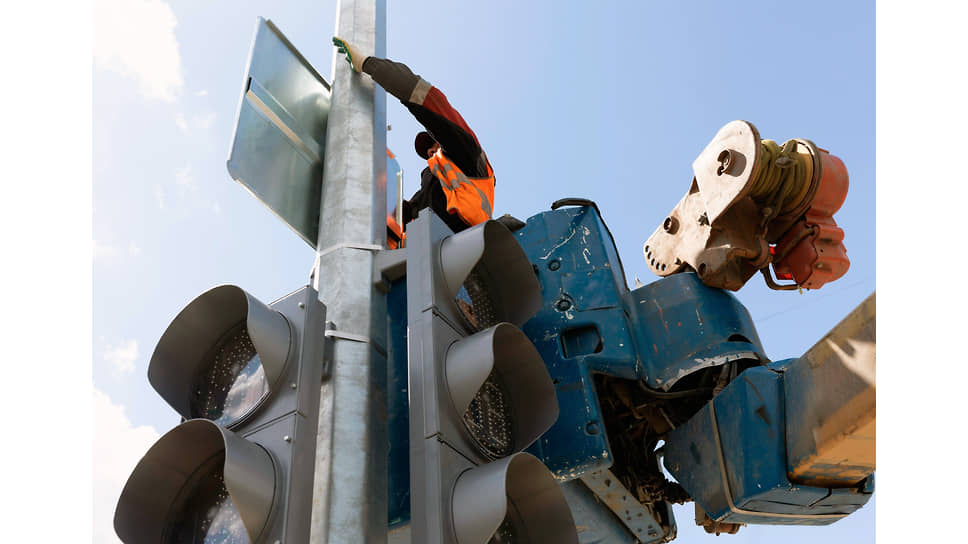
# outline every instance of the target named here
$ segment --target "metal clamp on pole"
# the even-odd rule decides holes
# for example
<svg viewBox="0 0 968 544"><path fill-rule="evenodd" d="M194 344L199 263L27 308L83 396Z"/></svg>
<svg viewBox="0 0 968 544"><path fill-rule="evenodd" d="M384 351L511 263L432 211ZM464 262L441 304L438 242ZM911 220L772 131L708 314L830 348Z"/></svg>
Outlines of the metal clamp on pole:
<svg viewBox="0 0 968 544"><path fill-rule="evenodd" d="M370 343L371 341L369 337L340 331L336 330L336 325L332 322L327 322L327 324L324 336L328 338L337 338L364 343Z"/></svg>
<svg viewBox="0 0 968 544"><path fill-rule="evenodd" d="M346 248L353 249L357 249L371 251L380 251L386 249L381 245L366 243L344 242L329 247L316 253L319 259L326 255L337 250Z"/></svg>
<svg viewBox="0 0 968 544"><path fill-rule="evenodd" d="M347 242L331 246L317 253L317 257L313 265L310 275L310 283L314 279L320 261L324 256L337 250L347 248L378 252L386 249L383 246L375 244L363 243Z"/></svg>
<svg viewBox="0 0 968 544"><path fill-rule="evenodd" d="M330 376L331 372L331 364L333 360L333 356L335 340L339 339L361 343L368 344L383 356L386 357L386 352L385 348L372 341L370 337L338 330L336 323L327 320L324 332L324 347L323 370L322 381L326 381Z"/></svg>

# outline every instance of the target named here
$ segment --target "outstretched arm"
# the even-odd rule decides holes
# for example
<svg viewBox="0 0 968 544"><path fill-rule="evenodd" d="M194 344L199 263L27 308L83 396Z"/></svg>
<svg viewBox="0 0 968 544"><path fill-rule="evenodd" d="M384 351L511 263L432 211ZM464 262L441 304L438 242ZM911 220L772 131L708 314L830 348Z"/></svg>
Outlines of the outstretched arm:
<svg viewBox="0 0 968 544"><path fill-rule="evenodd" d="M441 91L411 71L405 64L370 56L363 56L356 48L339 38L333 38L334 43L352 66L355 71L367 73L389 93L399 99L411 112L414 116L440 144L444 152L466 174L472 177L483 177L487 176L484 155L476 136L456 109L451 106L446 97Z"/></svg>

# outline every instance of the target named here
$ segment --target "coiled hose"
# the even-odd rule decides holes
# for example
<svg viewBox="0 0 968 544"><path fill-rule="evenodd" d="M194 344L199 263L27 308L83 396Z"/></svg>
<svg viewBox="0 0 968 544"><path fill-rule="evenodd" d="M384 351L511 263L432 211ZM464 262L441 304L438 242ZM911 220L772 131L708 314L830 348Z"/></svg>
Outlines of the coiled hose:
<svg viewBox="0 0 968 544"><path fill-rule="evenodd" d="M752 175L751 198L764 209L764 224L802 208L810 194L811 179L809 175L807 161L812 161L810 157L797 152L798 144L795 140L786 141L781 148L774 140L761 140L761 159Z"/></svg>

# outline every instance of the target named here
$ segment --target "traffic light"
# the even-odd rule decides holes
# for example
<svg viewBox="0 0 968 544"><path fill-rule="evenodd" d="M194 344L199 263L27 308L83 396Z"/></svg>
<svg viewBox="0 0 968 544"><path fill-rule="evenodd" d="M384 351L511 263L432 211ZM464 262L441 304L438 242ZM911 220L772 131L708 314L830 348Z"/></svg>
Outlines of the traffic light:
<svg viewBox="0 0 968 544"><path fill-rule="evenodd" d="M147 375L152 386L181 416L184 422L161 437L140 460L124 487L115 512L114 528L121 540L129 544L146 542L308 542L320 385L323 373L323 335L326 311L313 288L306 286L267 306L238 287L224 284L206 292L187 305L170 324L152 354Z"/></svg>
<svg viewBox="0 0 968 544"><path fill-rule="evenodd" d="M454 235L429 209L408 225L407 271L409 346L411 533L412 542L473 544L526 542L537 543L578 543L573 517L555 478L538 459L523 451L553 424L559 414L554 385L538 352L519 327L540 308L540 288L530 262L508 228L491 220Z"/></svg>

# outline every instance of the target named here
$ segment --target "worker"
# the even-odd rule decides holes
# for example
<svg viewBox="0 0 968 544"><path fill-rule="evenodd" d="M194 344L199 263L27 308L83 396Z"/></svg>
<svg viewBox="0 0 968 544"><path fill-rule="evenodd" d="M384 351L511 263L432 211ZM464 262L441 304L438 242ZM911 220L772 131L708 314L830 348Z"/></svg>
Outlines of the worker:
<svg viewBox="0 0 968 544"><path fill-rule="evenodd" d="M475 134L441 91L411 71L406 65L386 59L362 55L357 48L340 38L334 36L333 41L355 72L368 74L389 93L399 99L426 129L416 135L414 144L416 153L427 161L428 166L421 173L421 187L410 199L403 201L403 220L405 224L416 218L421 210L430 207L455 233L492 218L495 180L492 168Z"/></svg>

